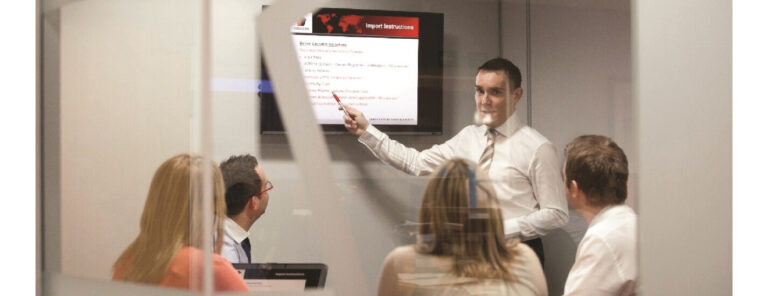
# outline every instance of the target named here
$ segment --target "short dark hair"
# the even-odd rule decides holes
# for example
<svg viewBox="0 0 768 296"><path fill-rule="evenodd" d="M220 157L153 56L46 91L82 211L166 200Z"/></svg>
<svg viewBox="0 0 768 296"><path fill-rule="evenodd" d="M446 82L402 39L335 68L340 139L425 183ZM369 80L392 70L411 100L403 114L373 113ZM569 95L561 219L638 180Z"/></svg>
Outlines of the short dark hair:
<svg viewBox="0 0 768 296"><path fill-rule="evenodd" d="M592 206L604 206L614 204L623 204L627 196L628 162L623 151L614 141L607 137L598 135L583 135L576 138L565 147L565 164L566 184L570 184L574 180L578 183L578 188L586 194L588 204Z"/></svg>
<svg viewBox="0 0 768 296"><path fill-rule="evenodd" d="M510 61L504 58L499 57L488 60L484 63L478 68L477 72L484 71L497 71L501 70L505 72L509 80L513 83L514 89L520 88L521 86L522 78L521 73L518 67Z"/></svg>
<svg viewBox="0 0 768 296"><path fill-rule="evenodd" d="M258 163L257 159L251 155L246 154L242 155L232 156L225 161L221 162L220 167L225 184L226 192L225 196L227 208L227 215L232 216L241 213L252 196L257 195L262 187L262 181L255 170Z"/></svg>

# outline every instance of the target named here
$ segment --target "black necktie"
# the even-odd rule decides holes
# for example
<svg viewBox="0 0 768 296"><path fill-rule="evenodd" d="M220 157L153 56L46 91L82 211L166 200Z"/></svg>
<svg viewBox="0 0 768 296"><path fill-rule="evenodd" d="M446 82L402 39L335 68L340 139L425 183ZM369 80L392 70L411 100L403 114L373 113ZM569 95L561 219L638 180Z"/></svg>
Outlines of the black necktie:
<svg viewBox="0 0 768 296"><path fill-rule="evenodd" d="M247 256L248 262L249 263L251 263L251 247L250 242L248 237L241 242L241 246L242 246Z"/></svg>

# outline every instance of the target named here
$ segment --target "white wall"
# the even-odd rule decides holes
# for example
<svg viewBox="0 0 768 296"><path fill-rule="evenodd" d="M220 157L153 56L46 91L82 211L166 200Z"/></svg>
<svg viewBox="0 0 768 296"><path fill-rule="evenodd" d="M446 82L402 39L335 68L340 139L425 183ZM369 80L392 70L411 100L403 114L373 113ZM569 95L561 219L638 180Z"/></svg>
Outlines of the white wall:
<svg viewBox="0 0 768 296"><path fill-rule="evenodd" d="M111 264L138 233L139 219L154 170L168 157L190 150L190 118L192 109L194 24L191 6L181 1L78 1L60 7L60 42L58 79L60 83L59 122L49 122L46 127L60 131L51 142L60 142L59 154L47 153L45 161L58 169L59 192L51 192L45 199L54 200L60 197L60 216L58 221L46 221L47 225L60 226L60 271L67 275L107 279L111 277ZM51 240L46 245L56 248L57 241Z"/></svg>
<svg viewBox="0 0 768 296"><path fill-rule="evenodd" d="M634 35L635 103L637 114L638 161L639 174L643 176L638 185L639 225L639 257L642 292L647 295L730 295L732 290L732 117L732 5L730 1L643 1L633 2Z"/></svg>

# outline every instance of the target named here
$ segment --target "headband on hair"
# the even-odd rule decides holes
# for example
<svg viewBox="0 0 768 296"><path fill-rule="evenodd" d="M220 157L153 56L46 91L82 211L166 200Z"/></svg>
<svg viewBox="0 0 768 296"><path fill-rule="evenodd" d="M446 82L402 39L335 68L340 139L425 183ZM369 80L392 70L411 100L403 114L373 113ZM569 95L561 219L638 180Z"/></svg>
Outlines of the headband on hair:
<svg viewBox="0 0 768 296"><path fill-rule="evenodd" d="M475 171L472 169L468 169L469 179L469 184L470 208L476 208L477 204L477 200L476 193L477 190L476 185L476 178Z"/></svg>
<svg viewBox="0 0 768 296"><path fill-rule="evenodd" d="M470 208L477 208L477 201L476 174L474 169L470 168L468 164L469 186L469 202ZM444 178L446 177L447 171L444 166L439 173L439 177Z"/></svg>

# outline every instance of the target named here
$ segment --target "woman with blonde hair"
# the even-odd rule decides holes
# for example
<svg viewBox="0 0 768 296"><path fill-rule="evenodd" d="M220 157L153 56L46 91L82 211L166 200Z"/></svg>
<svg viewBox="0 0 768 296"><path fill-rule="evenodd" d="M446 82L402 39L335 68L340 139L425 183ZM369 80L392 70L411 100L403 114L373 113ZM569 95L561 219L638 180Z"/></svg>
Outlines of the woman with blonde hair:
<svg viewBox="0 0 768 296"><path fill-rule="evenodd" d="M437 169L430 178L420 207L418 237L417 244L395 248L385 259L380 277L378 295L547 295L547 289L541 265L533 250L516 240L506 242L503 231L503 221L494 189L486 173L467 160L455 158L450 160Z"/></svg>
<svg viewBox="0 0 768 296"><path fill-rule="evenodd" d="M222 244L222 223L226 212L224 183L218 167L212 162L206 163L201 157L180 154L164 162L155 173L150 186L140 223L140 233L115 262L113 266L113 279L125 281L196 290L202 290L202 277L203 253L201 249L203 240L211 239L210 235L202 232L201 205L200 199L193 202L192 198L203 198L202 185L204 166L209 166L213 180L213 202L215 238L213 259L214 287L216 291L248 291L248 287L230 263L219 255Z"/></svg>

